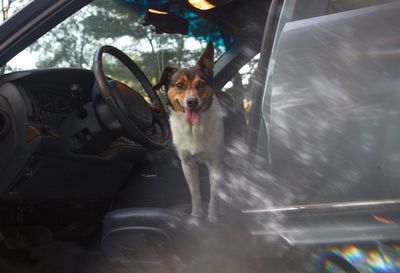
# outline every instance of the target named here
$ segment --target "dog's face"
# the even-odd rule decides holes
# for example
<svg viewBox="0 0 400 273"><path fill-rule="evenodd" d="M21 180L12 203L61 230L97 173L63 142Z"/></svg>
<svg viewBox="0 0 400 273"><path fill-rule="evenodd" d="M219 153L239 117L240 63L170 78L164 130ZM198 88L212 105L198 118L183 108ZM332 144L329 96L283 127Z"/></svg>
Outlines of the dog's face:
<svg viewBox="0 0 400 273"><path fill-rule="evenodd" d="M201 112L207 109L211 104L213 93L212 83L214 50L211 41L207 45L206 49L195 66L187 68L180 68L169 66L163 71L159 82L154 87L156 90L162 86L166 87L168 98L173 110L177 112L183 112L186 120L191 124L194 125L199 122L200 118Z"/></svg>

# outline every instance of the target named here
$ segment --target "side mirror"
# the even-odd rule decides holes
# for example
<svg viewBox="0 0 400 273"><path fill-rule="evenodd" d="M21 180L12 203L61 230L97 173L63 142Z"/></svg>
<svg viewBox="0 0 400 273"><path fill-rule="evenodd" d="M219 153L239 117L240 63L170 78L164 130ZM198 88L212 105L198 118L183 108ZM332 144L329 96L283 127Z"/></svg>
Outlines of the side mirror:
<svg viewBox="0 0 400 273"><path fill-rule="evenodd" d="M165 33L174 34L176 33L186 35L189 31L189 24L187 20L175 14L164 11L161 11L153 9L148 9L144 15L142 24L145 26L152 25L157 33Z"/></svg>

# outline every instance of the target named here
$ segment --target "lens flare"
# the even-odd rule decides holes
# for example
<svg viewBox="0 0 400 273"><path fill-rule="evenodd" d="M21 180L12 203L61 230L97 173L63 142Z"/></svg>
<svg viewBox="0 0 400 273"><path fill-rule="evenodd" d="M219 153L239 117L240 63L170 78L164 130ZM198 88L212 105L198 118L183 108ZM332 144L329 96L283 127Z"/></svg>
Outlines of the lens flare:
<svg viewBox="0 0 400 273"><path fill-rule="evenodd" d="M333 263L329 261L325 261L325 268L328 273L346 273L345 271Z"/></svg>
<svg viewBox="0 0 400 273"><path fill-rule="evenodd" d="M168 12L154 9L150 8L149 7L148 12L156 14L161 14L165 15L169 13Z"/></svg>
<svg viewBox="0 0 400 273"><path fill-rule="evenodd" d="M376 251L369 251L367 255L367 262L371 267L384 272L389 272L387 269L387 267L385 261L383 260L381 254Z"/></svg>
<svg viewBox="0 0 400 273"><path fill-rule="evenodd" d="M365 258L361 250L358 248L354 246L347 246L342 252L343 254L350 263L361 263L365 261Z"/></svg>
<svg viewBox="0 0 400 273"><path fill-rule="evenodd" d="M383 223L390 224L396 224L396 222L390 219L377 215L372 215L373 218L378 221Z"/></svg>
<svg viewBox="0 0 400 273"><path fill-rule="evenodd" d="M212 4L205 0L188 0L189 3L196 8L200 9L201 10L209 10L215 8L215 5Z"/></svg>
<svg viewBox="0 0 400 273"><path fill-rule="evenodd" d="M376 244L375 247L361 247L352 245L341 248L334 247L313 254L313 258L316 265L320 264L324 267L325 271L331 273L338 273L347 272L338 264L326 258L333 255L341 258L356 268L359 272L366 273L385 273L400 272L400 246L393 244L385 245L387 244Z"/></svg>

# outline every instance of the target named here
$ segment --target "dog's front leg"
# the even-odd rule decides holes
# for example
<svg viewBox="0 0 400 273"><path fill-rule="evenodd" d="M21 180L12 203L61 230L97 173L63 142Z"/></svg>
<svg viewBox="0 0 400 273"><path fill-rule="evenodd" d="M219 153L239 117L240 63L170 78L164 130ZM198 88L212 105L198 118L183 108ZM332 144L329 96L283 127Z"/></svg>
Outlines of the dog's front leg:
<svg viewBox="0 0 400 273"><path fill-rule="evenodd" d="M185 156L182 160L182 167L184 174L186 180L191 194L192 211L191 214L196 217L201 217L203 213L202 203L201 196L199 180L199 174L198 165L194 158L190 156Z"/></svg>
<svg viewBox="0 0 400 273"><path fill-rule="evenodd" d="M206 163L209 171L210 183L210 199L208 209L208 215L207 220L210 222L218 222L218 212L219 208L218 203L218 193L222 170L221 171L221 166L222 166L219 161L214 160L214 161Z"/></svg>

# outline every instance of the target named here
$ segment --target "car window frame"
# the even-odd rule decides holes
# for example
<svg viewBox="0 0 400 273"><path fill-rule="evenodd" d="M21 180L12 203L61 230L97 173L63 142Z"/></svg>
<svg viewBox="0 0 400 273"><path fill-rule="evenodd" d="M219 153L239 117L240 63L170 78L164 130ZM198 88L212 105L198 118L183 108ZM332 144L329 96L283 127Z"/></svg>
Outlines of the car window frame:
<svg viewBox="0 0 400 273"><path fill-rule="evenodd" d="M246 141L249 149L249 160L254 162L259 154L264 157L268 154L267 147L260 148L258 144L261 138L269 138L268 133L268 128L266 128L262 113L262 106L263 98L265 95L265 85L269 69L269 64L271 57L276 34L277 34L278 25L281 15L282 8L285 0L272 0L269 9L266 21L261 46L259 63L256 72L255 82L251 97L252 105L250 112L249 123L249 128Z"/></svg>
<svg viewBox="0 0 400 273"><path fill-rule="evenodd" d="M0 68L15 56L30 45L39 38L74 13L94 0L60 0L56 1L52 0L37 0L30 3L6 21L0 26Z"/></svg>

